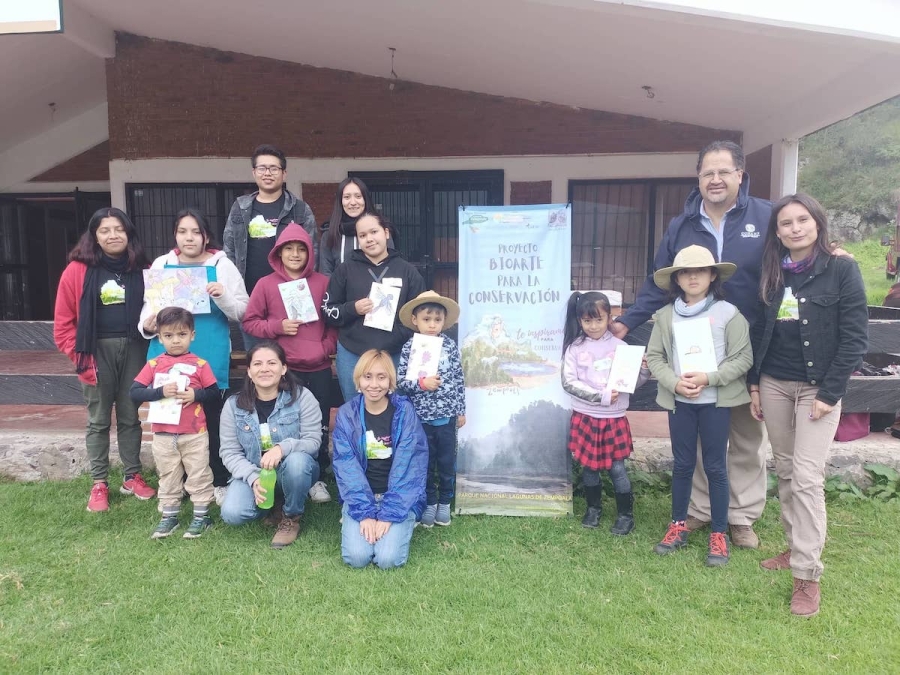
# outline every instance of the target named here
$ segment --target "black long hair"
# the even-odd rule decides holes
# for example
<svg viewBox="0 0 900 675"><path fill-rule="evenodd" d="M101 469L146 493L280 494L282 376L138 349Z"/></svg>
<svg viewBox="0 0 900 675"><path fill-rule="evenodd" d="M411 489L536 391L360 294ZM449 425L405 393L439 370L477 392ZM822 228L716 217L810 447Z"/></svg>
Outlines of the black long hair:
<svg viewBox="0 0 900 675"><path fill-rule="evenodd" d="M572 345L583 341L585 334L579 321L583 318L600 318L601 311L609 317L611 313L611 303L605 294L595 291L589 291L585 293L574 291L567 302L563 347L563 357L568 348Z"/></svg>
<svg viewBox="0 0 900 675"><path fill-rule="evenodd" d="M135 227L133 223L124 211L114 207L105 207L93 212L87 228L69 254L68 258L70 262L80 262L90 267L95 267L99 266L103 253L97 240L96 233L102 221L107 218L116 218L124 228L128 241L125 253L128 260L127 271L141 270L149 266L149 262Z"/></svg>
<svg viewBox="0 0 900 675"><path fill-rule="evenodd" d="M328 229L323 236L325 247L336 251L340 242L341 228L341 223L345 216L342 201L343 192L348 185L353 184L358 187L363 198L365 206L362 215L369 213L374 214L375 210L367 187L361 179L356 177L349 177L340 182L336 193L335 200L328 225Z"/></svg>
<svg viewBox="0 0 900 675"><path fill-rule="evenodd" d="M817 255L831 256L832 252L829 243L828 224L825 210L817 200L805 193L798 193L785 196L773 205L768 228L765 238L762 260L760 287L760 297L764 303L771 304L777 290L785 283L781 263L788 250L777 237L777 225L780 211L790 204L798 204L806 209L817 225L817 237L813 251Z"/></svg>
<svg viewBox="0 0 900 675"><path fill-rule="evenodd" d="M198 225L201 233L205 240L205 250L217 249L218 247L215 238L215 234L211 229L207 220L200 211L191 207L183 209L176 214L173 225L173 239L177 231L180 223L183 218L188 217L194 218Z"/></svg>
<svg viewBox="0 0 900 675"><path fill-rule="evenodd" d="M247 373L242 388L238 395L237 402L238 407L249 412L254 410L257 396L255 385ZM246 359L248 366L252 361L255 354L262 349L268 349L274 352L282 365L287 366L286 354L282 346L274 340L262 340L254 345L247 353ZM289 403L293 404L299 397L302 391L302 386L296 381L291 372L287 370L279 383L279 392L283 391L290 392L291 396Z"/></svg>

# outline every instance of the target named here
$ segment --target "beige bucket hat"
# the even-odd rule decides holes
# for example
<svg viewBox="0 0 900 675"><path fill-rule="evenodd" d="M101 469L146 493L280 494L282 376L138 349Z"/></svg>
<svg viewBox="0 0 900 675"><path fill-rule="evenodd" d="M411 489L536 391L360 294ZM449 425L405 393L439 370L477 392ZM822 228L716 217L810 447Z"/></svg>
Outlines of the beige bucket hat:
<svg viewBox="0 0 900 675"><path fill-rule="evenodd" d="M412 323L412 317L414 309L423 303L433 303L438 304L444 307L446 312L446 316L444 324L444 330L457 323L460 313L460 307L456 302L449 298L443 297L431 289L420 294L414 299L409 301L403 305L399 312L399 319L403 325L410 329L415 330L415 326Z"/></svg>
<svg viewBox="0 0 900 675"><path fill-rule="evenodd" d="M736 264L728 262L716 263L711 252L705 247L698 245L691 245L678 252L672 266L659 269L654 273L653 278L656 285L663 290L670 290L672 273L685 269L693 269L710 267L716 269L719 277L723 282L730 278L736 270Z"/></svg>

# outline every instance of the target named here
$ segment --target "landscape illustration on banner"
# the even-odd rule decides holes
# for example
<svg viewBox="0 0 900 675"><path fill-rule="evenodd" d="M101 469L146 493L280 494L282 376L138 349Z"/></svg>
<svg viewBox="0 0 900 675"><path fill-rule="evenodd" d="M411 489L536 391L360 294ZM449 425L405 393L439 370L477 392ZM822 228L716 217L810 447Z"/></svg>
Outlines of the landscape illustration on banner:
<svg viewBox="0 0 900 675"><path fill-rule="evenodd" d="M459 303L462 309L458 332L466 384L467 424L460 429L457 468L457 512L503 515L560 515L572 512L571 459L566 446L571 406L561 387L560 372L565 306L571 287L570 207L563 205L497 207L459 207L460 255Z"/></svg>

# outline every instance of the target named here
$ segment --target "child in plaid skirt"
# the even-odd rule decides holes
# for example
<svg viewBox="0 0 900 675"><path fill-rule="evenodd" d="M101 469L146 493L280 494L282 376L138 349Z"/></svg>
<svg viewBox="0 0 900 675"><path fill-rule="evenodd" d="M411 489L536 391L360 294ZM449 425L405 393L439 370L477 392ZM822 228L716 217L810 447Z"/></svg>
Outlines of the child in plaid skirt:
<svg viewBox="0 0 900 675"><path fill-rule="evenodd" d="M562 378L563 388L571 396L573 409L568 447L573 456L583 467L583 485L588 508L581 524L587 528L597 528L602 512L600 470L608 471L614 487L618 516L610 531L616 535L627 535L634 529L632 488L625 469L624 459L631 455L633 449L631 431L625 414L629 403L629 394L609 388L608 378L617 346L625 343L607 331L610 320L611 308L608 298L602 293L590 291L586 293L574 292L568 301L564 337ZM643 384L649 377L649 371L643 366L636 386Z"/></svg>

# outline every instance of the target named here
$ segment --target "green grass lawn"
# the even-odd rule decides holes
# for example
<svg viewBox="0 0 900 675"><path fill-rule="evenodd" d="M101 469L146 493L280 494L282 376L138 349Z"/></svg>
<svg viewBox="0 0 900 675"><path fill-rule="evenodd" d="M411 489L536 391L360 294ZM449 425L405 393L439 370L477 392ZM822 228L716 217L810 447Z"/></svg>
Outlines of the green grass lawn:
<svg viewBox="0 0 900 675"><path fill-rule="evenodd" d="M705 535L696 535L687 549L662 559L651 552L667 521L668 499L664 494L637 497L637 530L626 539L610 536L609 499L601 530L588 532L579 526L584 504L578 500L575 519L455 516L452 527L414 532L410 564L396 571L350 570L339 559L338 505L309 505L299 542L282 552L267 547L272 533L259 524L235 530L219 523L199 541L148 539L157 520L156 501L144 502L114 494L110 513L90 514L84 510L90 482L85 478L66 483L0 485L0 672L280 673L284 672L689 673L895 673L900 671L900 503L841 503L831 508L821 613L810 620L789 615L790 572L761 572L757 562L783 548L777 502L770 502L758 529L763 543L761 551L736 550L726 569L704 568Z"/></svg>
<svg viewBox="0 0 900 675"><path fill-rule="evenodd" d="M846 243L842 247L852 254L857 261L866 287L868 303L870 305L881 305L893 282L886 277L886 254L889 248L880 245L880 238L876 238L857 243Z"/></svg>

